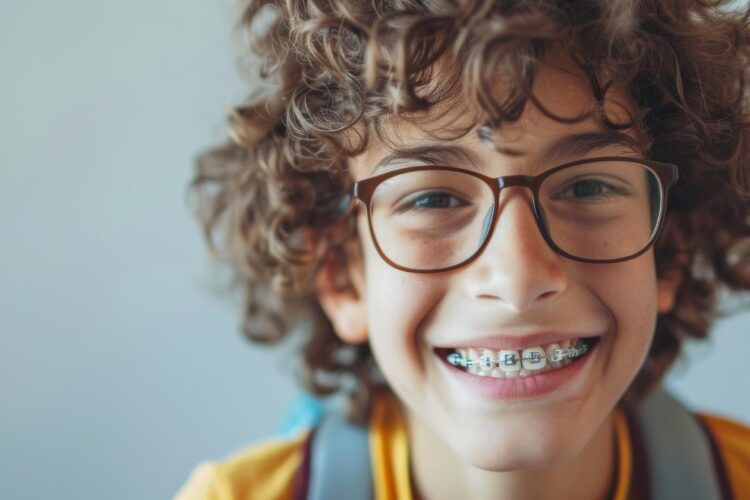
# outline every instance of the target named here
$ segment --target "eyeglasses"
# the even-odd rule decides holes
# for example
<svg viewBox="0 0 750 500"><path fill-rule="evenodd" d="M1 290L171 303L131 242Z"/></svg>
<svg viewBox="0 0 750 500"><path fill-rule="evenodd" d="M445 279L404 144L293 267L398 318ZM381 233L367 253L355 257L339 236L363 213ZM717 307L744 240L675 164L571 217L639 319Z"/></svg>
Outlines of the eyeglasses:
<svg viewBox="0 0 750 500"><path fill-rule="evenodd" d="M408 272L425 273L448 271L467 264L482 252L494 231L501 189L520 185L531 190L533 212L539 229L548 245L560 255L576 261L592 263L614 263L634 258L643 253L653 244L662 226L666 210L668 189L679 178L676 165L634 158L610 156L577 160L555 167L535 176L514 175L492 178L470 170L448 166L417 166L400 169L356 182L351 189L350 209L355 209L358 203L365 208L372 239L380 256L394 268Z"/></svg>

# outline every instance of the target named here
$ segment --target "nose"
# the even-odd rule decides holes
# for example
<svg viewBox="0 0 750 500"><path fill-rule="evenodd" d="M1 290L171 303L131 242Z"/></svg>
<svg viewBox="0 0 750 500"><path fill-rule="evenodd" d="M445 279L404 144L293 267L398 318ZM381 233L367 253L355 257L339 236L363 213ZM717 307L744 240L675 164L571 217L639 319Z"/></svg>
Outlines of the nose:
<svg viewBox="0 0 750 500"><path fill-rule="evenodd" d="M481 255L468 266L469 292L473 298L498 302L517 313L522 313L542 301L548 301L564 291L568 284L568 280L563 259L546 242L535 220L530 189L518 186L504 188L501 192L496 216L495 227Z"/></svg>

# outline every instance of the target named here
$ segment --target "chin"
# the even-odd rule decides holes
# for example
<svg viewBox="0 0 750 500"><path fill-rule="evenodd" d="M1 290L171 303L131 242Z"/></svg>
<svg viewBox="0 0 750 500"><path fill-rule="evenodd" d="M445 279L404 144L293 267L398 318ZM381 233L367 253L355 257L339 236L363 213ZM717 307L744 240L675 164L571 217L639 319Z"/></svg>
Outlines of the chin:
<svg viewBox="0 0 750 500"><path fill-rule="evenodd" d="M455 442L449 443L456 454L460 456L463 461L485 471L502 472L530 469L538 469L556 466L569 460L576 456L585 446L584 442L570 442L568 438L551 435L546 440L529 435L528 431L524 433L515 433L515 438L511 441L504 437L487 438L487 436L475 436Z"/></svg>

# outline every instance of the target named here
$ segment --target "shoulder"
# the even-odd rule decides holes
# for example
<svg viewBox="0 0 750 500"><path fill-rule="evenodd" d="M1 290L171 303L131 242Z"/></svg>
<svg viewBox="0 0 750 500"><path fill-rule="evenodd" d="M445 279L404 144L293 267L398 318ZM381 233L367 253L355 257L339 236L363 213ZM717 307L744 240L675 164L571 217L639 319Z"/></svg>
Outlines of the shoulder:
<svg viewBox="0 0 750 500"><path fill-rule="evenodd" d="M241 499L283 499L292 497L295 476L303 458L303 447L311 429L307 429L290 438L268 440L240 451L221 462L205 462L198 465L193 471L185 484L175 496L175 500L218 500Z"/></svg>
<svg viewBox="0 0 750 500"><path fill-rule="evenodd" d="M715 442L725 467L735 495L741 498L750 493L750 426L725 417L711 414L699 413L698 417L709 431Z"/></svg>

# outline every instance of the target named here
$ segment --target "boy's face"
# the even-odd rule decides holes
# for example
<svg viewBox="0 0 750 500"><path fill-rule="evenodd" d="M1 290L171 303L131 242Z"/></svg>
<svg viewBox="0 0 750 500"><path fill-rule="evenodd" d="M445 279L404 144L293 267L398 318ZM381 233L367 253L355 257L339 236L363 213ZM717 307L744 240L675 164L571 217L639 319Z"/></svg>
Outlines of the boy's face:
<svg viewBox="0 0 750 500"><path fill-rule="evenodd" d="M465 461L487 470L507 470L543 466L560 462L580 452L599 429L644 362L653 336L657 314L671 308L676 284L657 280L652 249L632 260L611 264L580 263L558 255L547 245L534 220L528 188L515 187L501 191L495 230L482 254L475 261L453 271L428 274L407 273L391 267L380 257L372 243L364 210L358 221L359 247L350 253L349 270L355 293L322 294L320 298L339 335L348 342L368 341L384 376L414 421L436 436ZM602 336L582 371L552 394L513 401L485 398L466 388L432 348L489 335L521 336L547 331L582 332ZM532 174L578 158L556 158L552 164L538 164L547 146L566 134L603 131L602 126L594 118L577 124L563 124L548 118L530 104L518 122L503 126L493 137L495 143L521 152L521 156L511 156L488 149L473 131L458 140L437 140L418 127L398 121L388 132L399 146L431 145L459 145L469 150L489 175ZM582 74L544 68L538 72L535 93L547 109L561 116L577 116L594 106L589 84ZM374 165L391 152L373 136L368 150L350 162L354 181L370 177ZM469 114L458 107L447 115L434 114L430 128L462 123ZM622 93L611 91L612 97L606 105L610 117L625 119L621 105L630 106ZM584 157L637 154L620 146L607 146L587 153ZM627 134L637 139L636 132L628 129Z"/></svg>

